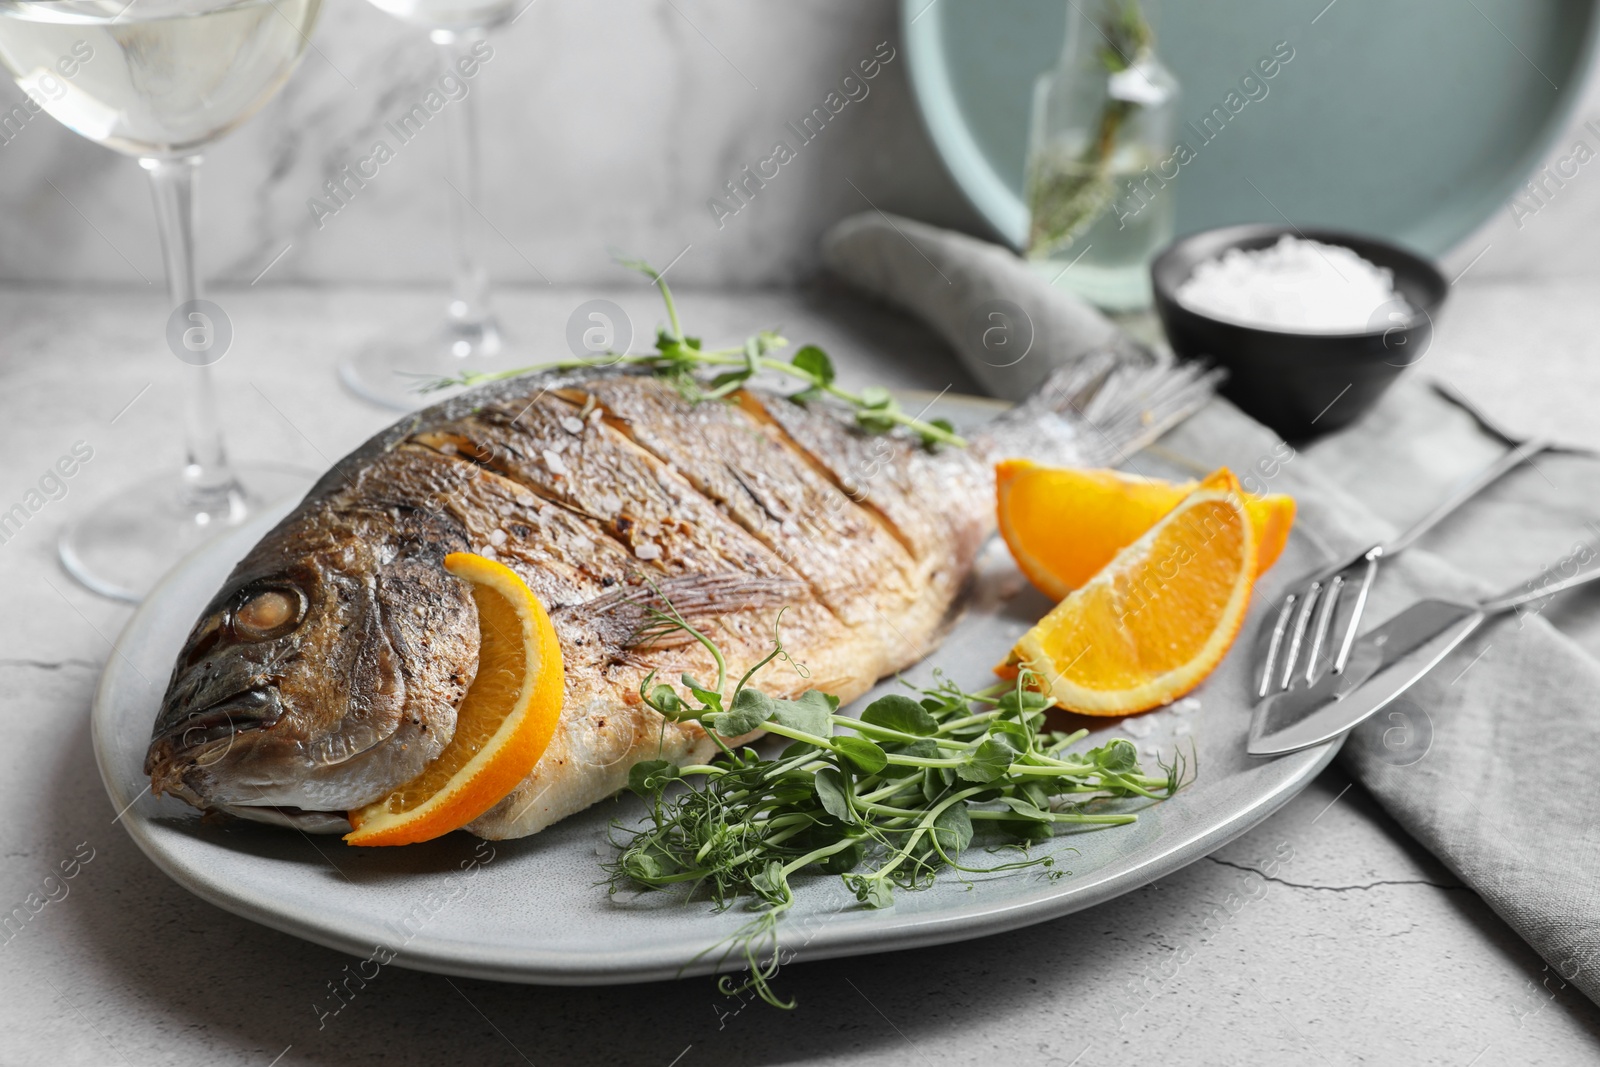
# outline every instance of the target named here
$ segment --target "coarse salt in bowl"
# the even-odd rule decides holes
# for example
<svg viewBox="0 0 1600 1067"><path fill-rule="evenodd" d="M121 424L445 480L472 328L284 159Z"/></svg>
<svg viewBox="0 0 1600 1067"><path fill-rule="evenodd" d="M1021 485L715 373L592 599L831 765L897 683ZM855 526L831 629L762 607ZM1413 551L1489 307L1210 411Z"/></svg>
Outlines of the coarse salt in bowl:
<svg viewBox="0 0 1600 1067"><path fill-rule="evenodd" d="M1221 393L1286 438L1301 439L1345 426L1373 405L1406 368L1422 356L1430 342L1434 316L1448 294L1448 283L1431 262L1380 239L1342 232L1273 225L1247 225L1205 231L1179 238L1156 258L1151 268L1156 309L1175 354L1216 364L1229 371Z"/></svg>
<svg viewBox="0 0 1600 1067"><path fill-rule="evenodd" d="M1198 313L1254 327L1308 333L1362 333L1372 328L1374 317L1382 310L1385 316L1409 320L1416 312L1395 289L1393 271L1375 265L1348 247L1283 234L1275 244L1261 249L1229 248L1218 257L1202 262L1176 292L1177 300Z"/></svg>

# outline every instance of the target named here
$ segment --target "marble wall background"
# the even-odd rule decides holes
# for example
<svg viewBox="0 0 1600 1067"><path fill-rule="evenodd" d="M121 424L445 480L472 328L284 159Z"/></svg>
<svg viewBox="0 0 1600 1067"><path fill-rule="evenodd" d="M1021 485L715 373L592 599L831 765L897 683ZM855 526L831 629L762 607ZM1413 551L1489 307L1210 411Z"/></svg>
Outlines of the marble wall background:
<svg viewBox="0 0 1600 1067"><path fill-rule="evenodd" d="M816 107L845 71L885 42L899 50L898 5L891 0L537 0L493 41L494 55L470 86L481 107L486 177L472 229L499 284L593 284L617 280L606 250L614 247L664 264L689 249L673 272L680 285L761 286L789 284L814 272L816 237L830 221L873 205L979 233L988 232L946 174L919 123L902 53L749 206L719 229L705 203L740 167L766 157L785 123ZM279 98L208 154L202 194L203 260L212 282L247 284L270 265L260 285L325 281L432 282L447 276L448 132L438 120L405 147L337 214L318 223L306 206L329 174L368 155L383 126L419 100L437 74L433 50L421 33L356 0L326 0L312 51ZM0 283L161 284L160 258L143 175L132 162L77 137L42 116L0 148ZM1509 208L1449 257L1459 270L1487 247L1472 269L1479 277L1600 273L1600 181L1586 171L1536 216L1515 220ZM1554 158L1567 153L1583 121L1600 118L1600 79L1593 78Z"/></svg>

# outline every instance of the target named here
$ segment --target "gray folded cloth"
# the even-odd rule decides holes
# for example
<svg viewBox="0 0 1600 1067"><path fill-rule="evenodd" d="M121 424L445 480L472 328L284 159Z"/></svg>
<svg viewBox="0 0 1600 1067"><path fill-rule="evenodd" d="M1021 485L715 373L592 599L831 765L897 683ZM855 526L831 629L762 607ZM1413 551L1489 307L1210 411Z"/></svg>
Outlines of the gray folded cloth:
<svg viewBox="0 0 1600 1067"><path fill-rule="evenodd" d="M1352 733L1339 758L1402 827L1450 868L1546 959L1555 975L1600 1003L1600 926L1590 921L1600 887L1600 830L1589 811L1600 748L1600 587L1586 587L1482 629L1390 709ZM1412 374L1354 427L1298 452L1220 398L1163 439L1156 451L1204 471L1224 464L1262 490L1291 493L1299 503L1296 532L1329 560L1388 538L1503 447ZM1424 596L1479 598L1541 574L1600 564L1593 538L1600 530L1600 460L1583 455L1549 455L1506 477L1409 553L1386 564L1367 616L1375 624ZM825 241L827 262L845 277L948 331L986 301L1010 300L1036 322L1049 322L1053 360L1120 343L1104 335L1105 320L1038 280L1007 251L901 220L859 216L842 223ZM1263 578L1257 603L1275 601L1297 576L1276 569ZM980 380L1000 395L1015 396L1022 386L995 381L1007 368L990 366ZM976 374L984 355L956 335L951 344ZM1091 342L1069 337L1074 322L1087 322Z"/></svg>
<svg viewBox="0 0 1600 1067"><path fill-rule="evenodd" d="M927 323L950 345L979 384L991 395L1018 402L1034 392L1054 370L1093 351L1110 349L1132 360L1147 361L1155 357L1089 304L1050 285L1050 281L1010 251L974 238L882 212L868 212L841 220L823 236L821 257L826 266L845 280Z"/></svg>

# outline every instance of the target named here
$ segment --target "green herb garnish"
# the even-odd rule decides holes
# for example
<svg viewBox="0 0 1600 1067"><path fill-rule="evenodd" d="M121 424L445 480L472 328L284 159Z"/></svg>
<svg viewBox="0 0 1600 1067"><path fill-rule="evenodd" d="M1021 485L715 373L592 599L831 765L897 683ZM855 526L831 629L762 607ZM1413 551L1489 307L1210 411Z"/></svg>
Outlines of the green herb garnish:
<svg viewBox="0 0 1600 1067"><path fill-rule="evenodd" d="M749 975L740 983L725 975L718 985L728 996L752 990L773 1006L793 1007L774 993L777 923L794 902L790 877L810 867L841 876L857 900L871 907L889 907L896 891L927 888L941 869L980 874L1035 867L1060 878L1053 854L1030 855L1027 847L1051 839L1062 825L1094 828L1135 822L1135 812L1107 809L1111 798L1163 799L1183 785L1184 762L1179 756L1156 777L1142 773L1133 743L1119 737L1086 753L1067 751L1088 733L1045 730L1047 698L1030 690L1028 671L1014 682L972 693L947 680L909 695L891 694L870 703L859 719L837 714L838 698L811 689L795 700L773 698L751 684L756 673L775 660L790 660L776 635L772 651L727 689L728 671L720 649L669 605L653 613L645 638L683 630L712 653L718 676L711 686L684 674L681 691L650 674L640 686L642 700L668 720L701 724L721 751L710 764L679 766L659 758L631 767L628 787L651 806L642 826L613 825L620 857L607 866L613 891L630 885L652 890L684 885L706 892L719 911L745 899L759 915L730 938L728 951L742 951ZM974 867L961 859L978 834L1022 851L1022 859ZM793 741L776 760L730 747L728 741L760 728Z"/></svg>
<svg viewBox="0 0 1600 1067"><path fill-rule="evenodd" d="M725 398L747 384L759 371L773 371L804 381L807 385L788 399L804 404L828 395L852 407L858 426L871 433L884 433L903 426L917 435L925 446L944 445L964 447L966 442L946 419L924 420L906 413L886 389L870 386L855 394L835 384L835 366L822 348L805 344L788 361L772 358L771 353L786 348L790 342L774 331L761 331L736 346L704 350L700 339L684 334L670 289L659 272L641 260L618 260L622 265L648 276L658 288L665 304L670 326L658 330L655 350L638 354L612 353L554 361L497 372L465 372L453 377L427 379L419 387L424 393L459 386L470 387L539 371L622 365L650 366L692 402ZM707 380L698 371L723 367Z"/></svg>
<svg viewBox="0 0 1600 1067"><path fill-rule="evenodd" d="M1117 196L1111 168L1122 129L1140 105L1133 101L1108 95L1102 104L1093 136L1078 157L1065 161L1041 144L1042 151L1028 163L1027 189L1030 219L1026 251L1031 258L1047 258L1069 248L1110 206ZM1103 41L1095 53L1108 76L1117 74L1137 64L1152 47L1152 34L1136 0L1104 0L1104 10L1094 22Z"/></svg>

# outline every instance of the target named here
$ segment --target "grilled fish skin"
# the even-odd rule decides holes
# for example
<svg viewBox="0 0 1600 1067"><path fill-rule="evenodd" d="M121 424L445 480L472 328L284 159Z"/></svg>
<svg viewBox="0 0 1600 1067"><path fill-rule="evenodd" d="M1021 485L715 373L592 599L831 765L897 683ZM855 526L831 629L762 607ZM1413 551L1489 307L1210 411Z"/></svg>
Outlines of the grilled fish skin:
<svg viewBox="0 0 1600 1067"><path fill-rule="evenodd" d="M1076 366L965 449L924 450L907 438L863 435L839 410L749 389L729 403L690 402L668 383L647 373L611 369L528 376L478 389L401 420L338 463L240 563L197 622L175 666L145 761L153 788L201 808L318 831L343 831L345 811L372 802L417 774L453 736L456 709L477 671L478 625L473 597L441 564L450 551L471 551L499 559L521 576L546 607L560 642L567 682L560 725L536 767L514 791L467 829L490 840L526 836L617 791L638 759L705 760L715 748L698 725L667 722L641 702L637 688L646 674L715 676L710 654L683 635L641 640L647 609L663 597L721 647L730 665L753 663L769 651L781 611L783 644L808 672L769 666L760 686L777 697L819 688L848 701L927 654L994 524L992 462L1004 454L1094 465L1137 446L1206 400L1211 380L1191 367L1119 368L1108 360Z"/></svg>

